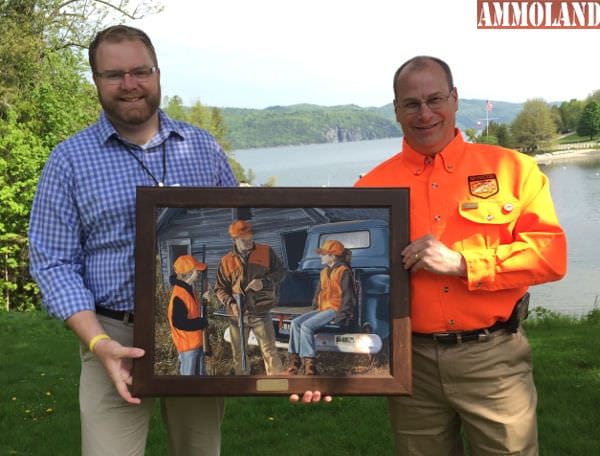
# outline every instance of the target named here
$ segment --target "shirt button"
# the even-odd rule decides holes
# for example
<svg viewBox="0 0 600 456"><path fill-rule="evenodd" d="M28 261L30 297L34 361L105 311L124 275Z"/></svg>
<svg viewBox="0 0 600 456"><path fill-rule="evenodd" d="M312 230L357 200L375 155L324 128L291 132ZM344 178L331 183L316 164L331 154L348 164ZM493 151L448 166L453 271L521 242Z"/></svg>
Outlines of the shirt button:
<svg viewBox="0 0 600 456"><path fill-rule="evenodd" d="M434 189L439 187L439 186L438 184L434 182L434 184L433 182L431 186L433 187L431 188L435 188Z"/></svg>
<svg viewBox="0 0 600 456"><path fill-rule="evenodd" d="M503 206L503 210L508 213L512 211L514 207L512 203L505 203Z"/></svg>
<svg viewBox="0 0 600 456"><path fill-rule="evenodd" d="M494 216L492 214L488 214L487 217L486 217L488 221L490 221L494 219Z"/></svg>
<svg viewBox="0 0 600 456"><path fill-rule="evenodd" d="M415 174L420 175L422 172L423 171L419 168L415 170Z"/></svg>
<svg viewBox="0 0 600 456"><path fill-rule="evenodd" d="M449 320L449 325L451 326L455 324L455 321L453 320Z"/></svg>
<svg viewBox="0 0 600 456"><path fill-rule="evenodd" d="M444 293L448 293L449 291L449 287L444 287L443 289Z"/></svg>
<svg viewBox="0 0 600 456"><path fill-rule="evenodd" d="M480 282L479 281L476 285L477 288L481 288L482 287L482 283Z"/></svg>
<svg viewBox="0 0 600 456"><path fill-rule="evenodd" d="M434 221L439 222L441 220L441 216L439 215L435 215L434 217Z"/></svg>

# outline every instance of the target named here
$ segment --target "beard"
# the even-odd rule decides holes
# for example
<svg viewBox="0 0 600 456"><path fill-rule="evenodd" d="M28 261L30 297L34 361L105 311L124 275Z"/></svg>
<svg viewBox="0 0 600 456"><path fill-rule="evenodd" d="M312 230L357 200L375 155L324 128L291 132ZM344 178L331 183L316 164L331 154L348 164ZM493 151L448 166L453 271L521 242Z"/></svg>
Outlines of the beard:
<svg viewBox="0 0 600 456"><path fill-rule="evenodd" d="M128 107L126 102L121 98L134 98L132 94L107 95L98 90L98 97L101 105L107 116L115 125L130 127L142 125L155 115L160 105L161 95L160 86L154 93L146 92L138 96L142 99L142 103L136 103L135 106Z"/></svg>

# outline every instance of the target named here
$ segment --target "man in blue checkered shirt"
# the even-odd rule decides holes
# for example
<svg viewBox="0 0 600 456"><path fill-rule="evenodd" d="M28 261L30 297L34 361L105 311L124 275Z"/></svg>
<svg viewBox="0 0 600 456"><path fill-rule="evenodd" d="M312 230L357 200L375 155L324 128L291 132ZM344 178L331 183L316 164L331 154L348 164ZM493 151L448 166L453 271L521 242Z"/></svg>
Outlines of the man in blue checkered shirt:
<svg viewBox="0 0 600 456"><path fill-rule="evenodd" d="M43 171L32 208L29 235L32 274L42 291L44 306L51 315L66 322L81 340L81 365L80 396L82 443L82 455L143 455L153 402L151 398L140 399L132 396L128 388L131 381L131 359L143 356L144 350L132 347L133 335L135 200L137 186L237 186L236 182L223 151L213 137L204 130L171 119L160 110L160 73L154 48L148 36L140 30L125 26L114 26L98 33L89 48L89 59L94 81L103 111L98 122L58 145L49 158ZM168 427L170 455L195 454L217 455L220 451L220 429L223 413L223 399L212 397L179 398L169 397L160 400Z"/></svg>

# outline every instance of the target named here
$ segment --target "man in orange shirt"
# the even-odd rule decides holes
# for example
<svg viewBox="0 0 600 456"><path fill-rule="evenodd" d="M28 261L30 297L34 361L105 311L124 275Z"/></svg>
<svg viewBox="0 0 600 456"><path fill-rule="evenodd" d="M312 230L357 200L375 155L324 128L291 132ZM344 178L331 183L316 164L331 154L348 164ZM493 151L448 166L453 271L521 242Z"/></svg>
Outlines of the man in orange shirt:
<svg viewBox="0 0 600 456"><path fill-rule="evenodd" d="M448 64L436 58L418 55L404 63L394 75L395 112L404 134L402 152L376 167L356 183L358 187L410 187L411 242L401 251L404 267L411 270L411 300L413 391L411 396L388 398L397 455L462 455L461 426L474 455L537 455L536 391L533 379L530 346L519 324L518 303L525 301L528 286L561 279L566 272L566 238L555 213L548 182L533 159L523 154L496 146L466 143L454 123L459 99Z"/></svg>

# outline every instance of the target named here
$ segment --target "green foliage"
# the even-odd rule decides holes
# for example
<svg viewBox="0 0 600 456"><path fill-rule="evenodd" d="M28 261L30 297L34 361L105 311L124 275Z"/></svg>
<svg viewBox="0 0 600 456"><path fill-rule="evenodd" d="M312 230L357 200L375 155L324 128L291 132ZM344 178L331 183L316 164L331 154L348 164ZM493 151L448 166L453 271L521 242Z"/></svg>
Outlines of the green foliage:
<svg viewBox="0 0 600 456"><path fill-rule="evenodd" d="M503 123L499 123L492 121L487 126L476 139L476 142L487 144L498 145L509 148L512 147L513 141L507 124Z"/></svg>
<svg viewBox="0 0 600 456"><path fill-rule="evenodd" d="M600 103L600 89L598 89L588 96L585 101L587 103L592 101L596 101Z"/></svg>
<svg viewBox="0 0 600 456"><path fill-rule="evenodd" d="M249 175L247 175L244 169L240 163L236 161L232 155L228 155L228 162L238 182L243 183L249 183L249 184L253 182L253 178Z"/></svg>
<svg viewBox="0 0 600 456"><path fill-rule="evenodd" d="M590 324L596 325L600 325L600 308L595 308L587 314L586 319Z"/></svg>
<svg viewBox="0 0 600 456"><path fill-rule="evenodd" d="M594 100L587 103L584 108L577 126L577 134L580 136L588 136L590 141L591 140L600 133L600 103Z"/></svg>
<svg viewBox="0 0 600 456"><path fill-rule="evenodd" d="M167 115L176 120L189 123L205 130L212 134L228 156L228 161L238 182L252 183L253 177L246 174L242 166L235 159L231 151L231 147L226 139L227 131L221 109L216 107L209 107L202 105L199 100L190 108L186 108L183 104L182 99L177 95L173 97L164 97L163 102L163 109Z"/></svg>
<svg viewBox="0 0 600 456"><path fill-rule="evenodd" d="M492 135L487 135L481 134L477 139L478 143L494 145L498 145L498 139L496 136Z"/></svg>
<svg viewBox="0 0 600 456"><path fill-rule="evenodd" d="M493 108L491 112L486 112L486 100L470 99L459 99L459 109L456 115L456 119L457 127L463 131L469 128L475 128L482 131L483 135L486 127L486 121L490 125L493 123L499 124L504 123L510 123L523 108L523 103L514 103L498 101L493 100Z"/></svg>
<svg viewBox="0 0 600 456"><path fill-rule="evenodd" d="M180 121L184 122L188 122L188 117L186 109L183 104L183 100L178 96L176 95L172 97L163 97L162 107L165 113L174 119Z"/></svg>
<svg viewBox="0 0 600 456"><path fill-rule="evenodd" d="M226 138L234 149L239 149L294 144L310 144L374 139L402 135L399 127L393 122L372 111L353 106L321 107L310 105L295 105L286 107L273 107L262 110L229 108L223 108L223 116L227 131Z"/></svg>
<svg viewBox="0 0 600 456"><path fill-rule="evenodd" d="M476 142L477 134L477 130L474 128L469 128L465 129L465 135L467 136L467 140L471 142Z"/></svg>
<svg viewBox="0 0 600 456"><path fill-rule="evenodd" d="M79 51L73 51L69 49L62 49L46 56L43 61L44 77L38 84L31 94L31 102L32 108L28 115L31 128L42 140L47 147L53 148L60 142L95 121L99 115L100 107L96 97L95 87L85 79L83 57Z"/></svg>
<svg viewBox="0 0 600 456"><path fill-rule="evenodd" d="M30 4L35 5L36 22L39 23L49 50L53 51L67 47L86 48L96 32L110 25L124 22L124 19L135 20L157 13L163 10L162 2L153 0L26 0ZM16 1L8 3L20 3Z"/></svg>
<svg viewBox="0 0 600 456"><path fill-rule="evenodd" d="M498 125L495 134L497 138L499 145L504 147L511 148L513 147L513 143L511 133L510 135L510 130L507 124L503 123Z"/></svg>
<svg viewBox="0 0 600 456"><path fill-rule="evenodd" d="M86 78L86 59L82 51L97 29L122 17L137 18L161 8L159 4L145 0L138 1L120 0L116 1L78 0L67 2L56 0L26 0L22 1L0 1L0 197L2 201L0 208L0 290L4 309L32 309L39 304L38 291L28 272L28 246L27 233L30 209L40 172L51 149L64 139L93 122L98 117L99 107L93 86Z"/></svg>
<svg viewBox="0 0 600 456"><path fill-rule="evenodd" d="M334 142L395 137L402 135L401 128L396 122L392 103L383 106L362 108L354 105L347 105L330 107L305 104L286 106L275 106L260 110L254 109L222 108L222 114L228 129L227 138L234 149L239 149L285 145ZM465 132L480 129L480 125L475 129L476 124L485 121L485 100L461 99L456 118L457 127ZM494 102L494 110L489 122L501 125L514 119L523 105L519 103ZM510 147L511 139L499 139L499 144ZM470 140L475 141L476 132Z"/></svg>
<svg viewBox="0 0 600 456"><path fill-rule="evenodd" d="M541 150L549 150L556 140L556 133L557 127L554 121L549 105L543 99L532 99L525 102L523 109L517 116L511 125L511 132L516 147L526 152L531 153Z"/></svg>
<svg viewBox="0 0 600 456"><path fill-rule="evenodd" d="M553 107L553 110L556 110L558 114L556 121L559 132L570 132L575 130L576 128L583 110L583 103L581 100L571 99L570 101L561 103L559 107Z"/></svg>
<svg viewBox="0 0 600 456"><path fill-rule="evenodd" d="M573 134L566 135L560 138L559 137L558 143L561 144L571 144L584 143L589 142L589 137L585 136L580 136L576 133L571 133Z"/></svg>
<svg viewBox="0 0 600 456"><path fill-rule="evenodd" d="M32 1L25 2L0 2L0 117L6 117L8 110L12 109L18 111L23 104L27 104L29 94L35 86L36 82L42 75L42 69L39 64L44 44L40 36L39 26L34 19L33 7L34 5Z"/></svg>
<svg viewBox="0 0 600 456"><path fill-rule="evenodd" d="M35 286L28 273L28 241L27 237L28 217L38 177L48 152L48 148L44 146L42 140L25 126L17 122L17 116L11 109L7 114L7 119L0 119L0 199L2 203L0 207L0 264L1 272L0 287L5 308L29 309L35 306L36 300Z"/></svg>

